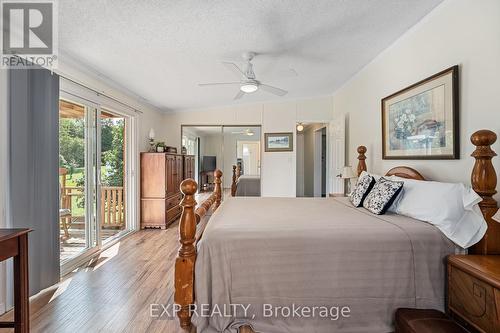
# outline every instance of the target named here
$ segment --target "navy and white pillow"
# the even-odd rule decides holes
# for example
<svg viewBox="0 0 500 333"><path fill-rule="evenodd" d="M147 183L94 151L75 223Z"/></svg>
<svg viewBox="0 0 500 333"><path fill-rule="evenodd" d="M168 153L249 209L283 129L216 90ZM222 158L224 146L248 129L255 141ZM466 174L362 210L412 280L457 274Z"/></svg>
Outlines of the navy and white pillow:
<svg viewBox="0 0 500 333"><path fill-rule="evenodd" d="M382 177L375 184L368 194L363 202L363 207L367 209L371 212L378 215L384 214L394 201L403 188L404 181L395 181Z"/></svg>
<svg viewBox="0 0 500 333"><path fill-rule="evenodd" d="M363 202L370 191L376 182L373 176L369 175L368 173L364 173L358 180L354 189L350 195L350 200L355 207L361 207L363 204Z"/></svg>

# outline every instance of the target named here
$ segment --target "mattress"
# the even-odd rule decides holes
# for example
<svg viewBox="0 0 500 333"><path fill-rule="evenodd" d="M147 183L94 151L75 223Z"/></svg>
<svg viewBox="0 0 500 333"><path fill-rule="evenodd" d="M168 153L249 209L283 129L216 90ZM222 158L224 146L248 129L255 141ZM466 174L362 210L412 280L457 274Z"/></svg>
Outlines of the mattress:
<svg viewBox="0 0 500 333"><path fill-rule="evenodd" d="M194 311L193 321L200 332L237 332L238 327L249 324L258 332L392 332L394 311L400 307L435 308L443 311L445 296L445 258L459 249L436 228L430 224L394 214L376 216L362 208L355 208L344 198L258 198L237 197L226 200L212 216L198 247L195 284L196 308L210 311ZM310 309L319 308L330 310L325 317L316 312L312 317ZM309 316L293 311L298 308L309 310ZM345 315L339 316L342 309L348 309Z"/></svg>
<svg viewBox="0 0 500 333"><path fill-rule="evenodd" d="M242 175L238 178L237 185L236 196L257 196L257 197L261 195L260 190L261 190L260 179L260 175Z"/></svg>

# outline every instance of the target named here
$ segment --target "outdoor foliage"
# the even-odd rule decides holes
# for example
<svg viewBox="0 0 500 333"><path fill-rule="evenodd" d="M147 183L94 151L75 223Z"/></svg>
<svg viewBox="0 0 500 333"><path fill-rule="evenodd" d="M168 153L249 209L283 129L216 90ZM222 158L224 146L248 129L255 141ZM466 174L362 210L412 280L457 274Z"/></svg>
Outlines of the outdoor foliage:
<svg viewBox="0 0 500 333"><path fill-rule="evenodd" d="M73 119L60 118L59 135L60 150L59 161L59 166L69 169L68 178L73 180L76 186L84 186L84 181L83 172L85 164L85 124L83 119ZM123 158L124 140L124 119L103 119L101 122L101 162L104 167L102 171L102 183L106 186L123 186L123 174L124 162Z"/></svg>
<svg viewBox="0 0 500 333"><path fill-rule="evenodd" d="M121 118L113 124L111 120L107 120L103 122L103 135L106 127L106 132L110 132L110 135L105 139L104 134L103 137L102 149L103 149L101 160L102 160L102 164L106 166L105 173L102 177L103 184L110 186L123 186L123 180L124 158L123 154L124 150L123 144L124 140L123 136L124 130L124 122ZM109 148L105 151L105 147Z"/></svg>
<svg viewBox="0 0 500 333"><path fill-rule="evenodd" d="M84 121L81 119L64 119L60 119L59 135L60 149L60 167L64 167L69 169L71 174L72 169L84 166L85 153L84 144Z"/></svg>

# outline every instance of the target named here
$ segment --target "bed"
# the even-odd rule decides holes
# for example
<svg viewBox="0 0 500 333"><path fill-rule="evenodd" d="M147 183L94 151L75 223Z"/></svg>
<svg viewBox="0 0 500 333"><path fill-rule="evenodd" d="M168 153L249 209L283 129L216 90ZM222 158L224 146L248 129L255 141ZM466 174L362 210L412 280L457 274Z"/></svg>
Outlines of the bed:
<svg viewBox="0 0 500 333"><path fill-rule="evenodd" d="M240 327L247 327L250 331L275 332L310 332L313 326L315 332L391 332L394 310L399 307L416 307L444 309L445 257L460 250L433 226L410 218L392 214L376 216L349 204L345 198L231 198L216 209L204 231L196 228L197 223L210 207L220 205L220 177L216 179L216 192L195 211L194 195L197 184L191 180L183 181L182 190L185 195L179 231L181 245L175 268L175 301L180 307L178 314L182 328L190 327L192 319L200 332L237 332ZM477 147L473 155L476 161L472 174L472 187L484 200L480 205L488 224L487 234L471 251L478 253L500 253L498 242L492 242L500 230L490 219L496 209L496 203L492 198L496 184L495 172L491 163L492 152L489 146L496 140L480 131L472 135L472 141ZM319 304L327 308L340 310L347 306L350 315L337 320L320 317L308 318L273 315L276 308L313 307ZM415 170L405 167L395 167L386 174L422 180L423 176ZM205 304L210 308L231 308L230 317L218 316L206 317L198 311ZM360 146L358 172L365 170L366 148ZM250 305L249 310L230 306L234 304ZM272 304L272 309L264 314L264 304Z"/></svg>
<svg viewBox="0 0 500 333"><path fill-rule="evenodd" d="M261 193L261 182L260 175L242 175L238 166L233 165L233 172L231 190L231 195L241 197L260 197Z"/></svg>

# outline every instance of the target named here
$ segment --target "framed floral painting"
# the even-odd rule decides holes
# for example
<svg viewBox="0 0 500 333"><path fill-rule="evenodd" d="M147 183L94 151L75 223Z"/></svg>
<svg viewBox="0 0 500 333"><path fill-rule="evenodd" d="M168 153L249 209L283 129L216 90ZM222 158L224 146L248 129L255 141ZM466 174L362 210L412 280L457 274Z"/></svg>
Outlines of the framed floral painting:
<svg viewBox="0 0 500 333"><path fill-rule="evenodd" d="M454 66L406 88L394 94L382 99L382 119L383 159L459 159L459 113L458 66Z"/></svg>

